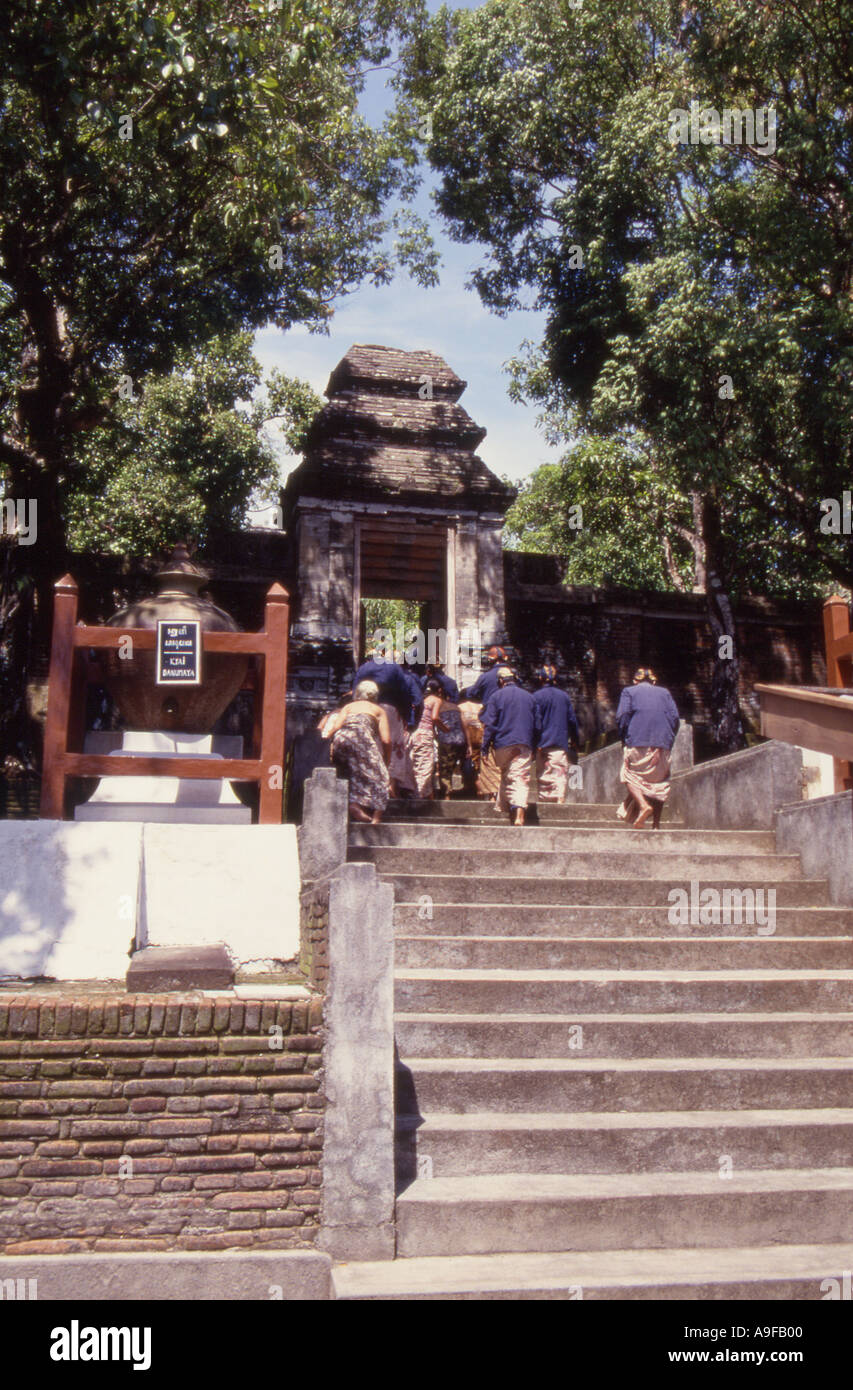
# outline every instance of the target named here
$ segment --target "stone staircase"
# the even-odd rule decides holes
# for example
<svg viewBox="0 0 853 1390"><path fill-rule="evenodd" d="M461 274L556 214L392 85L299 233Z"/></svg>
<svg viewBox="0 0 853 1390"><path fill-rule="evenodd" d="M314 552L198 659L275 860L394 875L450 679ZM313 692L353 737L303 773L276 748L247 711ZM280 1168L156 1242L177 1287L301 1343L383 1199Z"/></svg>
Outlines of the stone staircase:
<svg viewBox="0 0 853 1390"><path fill-rule="evenodd" d="M626 830L610 805L539 805L537 823L513 829L484 802L397 803L379 827L352 827L349 858L372 861L395 890L398 1134L397 1260L336 1266L336 1296L349 1299L820 1299L821 1282L853 1267L853 911L828 905L826 883L803 878L798 857L778 855L770 832L686 830L670 819L658 832ZM776 889L776 931L745 924L675 927L668 922L671 888L688 888L692 879L705 886Z"/></svg>

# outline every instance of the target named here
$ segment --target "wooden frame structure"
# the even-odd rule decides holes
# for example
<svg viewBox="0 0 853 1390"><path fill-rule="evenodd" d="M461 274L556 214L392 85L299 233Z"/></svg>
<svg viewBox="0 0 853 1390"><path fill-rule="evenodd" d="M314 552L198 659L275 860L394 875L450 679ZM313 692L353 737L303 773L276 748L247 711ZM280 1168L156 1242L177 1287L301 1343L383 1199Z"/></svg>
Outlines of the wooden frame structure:
<svg viewBox="0 0 853 1390"><path fill-rule="evenodd" d="M836 792L851 787L851 758L853 754L853 694L834 694L853 687L853 634L850 627L850 610L848 600L837 595L826 600L823 609L827 686L823 688L802 688L772 684L755 685L761 704L761 734L809 749L830 754L834 757Z"/></svg>
<svg viewBox="0 0 853 1390"><path fill-rule="evenodd" d="M848 601L844 598L836 595L826 600L823 606L823 616L827 677L827 685L834 688L842 688L853 684L853 634L850 629L850 613Z"/></svg>
<svg viewBox="0 0 853 1390"><path fill-rule="evenodd" d="M73 578L67 574L56 583L42 780L41 818L61 820L64 816L66 783L69 778L113 776L165 776L209 780L247 781L259 785L259 824L281 824L285 752L285 707L289 629L289 594L283 586L273 583L266 596L264 629L254 633L202 632L203 652L245 654L255 657L255 702L252 757L240 759L213 759L192 756L167 758L84 753L86 686L104 681L101 667L87 658L88 650L117 649L124 638L131 637L136 651L156 650L156 630L86 625L77 621L79 590Z"/></svg>

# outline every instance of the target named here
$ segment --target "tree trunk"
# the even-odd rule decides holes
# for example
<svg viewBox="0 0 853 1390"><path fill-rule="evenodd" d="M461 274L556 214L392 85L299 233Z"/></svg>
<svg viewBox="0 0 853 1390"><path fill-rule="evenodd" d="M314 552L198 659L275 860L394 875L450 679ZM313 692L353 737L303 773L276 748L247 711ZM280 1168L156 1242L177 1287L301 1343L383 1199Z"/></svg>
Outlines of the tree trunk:
<svg viewBox="0 0 853 1390"><path fill-rule="evenodd" d="M746 746L739 701L739 662L735 621L731 602L722 577L719 512L714 497L709 495L702 498L700 507L694 509L703 543L705 588L708 617L714 644L710 707L712 720L711 733L720 753L732 753Z"/></svg>

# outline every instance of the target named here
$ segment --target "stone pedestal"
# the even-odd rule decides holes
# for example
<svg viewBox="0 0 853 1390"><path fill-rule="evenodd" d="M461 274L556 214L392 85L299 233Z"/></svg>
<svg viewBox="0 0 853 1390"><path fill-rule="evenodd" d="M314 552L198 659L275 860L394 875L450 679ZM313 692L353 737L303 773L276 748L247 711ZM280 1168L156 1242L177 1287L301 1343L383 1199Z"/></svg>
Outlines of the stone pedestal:
<svg viewBox="0 0 853 1390"><path fill-rule="evenodd" d="M75 821L136 821L202 824L251 824L251 809L242 804L227 781L166 777L102 777L93 796L75 810ZM191 755L217 759L242 757L242 739L238 737L138 731L128 731L123 734L89 733L85 738L85 752L171 758Z"/></svg>

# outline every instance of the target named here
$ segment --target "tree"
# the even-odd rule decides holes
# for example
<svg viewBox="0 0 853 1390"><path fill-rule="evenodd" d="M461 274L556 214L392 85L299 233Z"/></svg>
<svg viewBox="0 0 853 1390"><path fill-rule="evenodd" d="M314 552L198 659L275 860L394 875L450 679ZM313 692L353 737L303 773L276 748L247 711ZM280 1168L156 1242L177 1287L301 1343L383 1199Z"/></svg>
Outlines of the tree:
<svg viewBox="0 0 853 1390"><path fill-rule="evenodd" d="M271 324L324 329L336 299L367 280L386 284L402 264L424 284L434 281L436 258L425 229L403 206L417 183L416 130L394 115L376 130L360 116L357 104L367 70L387 64L398 34L412 31L423 0L215 0L182 9L165 0L75 0L7 0L0 29L0 462L5 494L37 508L37 544L21 547L4 538L1 656L9 683L24 684L35 619L39 644L46 642L54 581L67 565L66 500L95 492L88 465L116 504L127 490L87 434L128 428L127 399L217 338ZM178 387L158 386L146 410L156 410Z"/></svg>
<svg viewBox="0 0 853 1390"><path fill-rule="evenodd" d="M172 373L142 380L139 398L118 402L113 419L84 436L77 476L62 504L71 548L123 555L148 556L167 549L188 536L200 544L244 525L249 504L276 500L279 483L278 457L267 426L278 423L290 451L299 452L305 430L322 403L309 384L273 372L262 393L262 371L251 351L251 334L236 333L212 341L200 352L181 351Z"/></svg>
<svg viewBox="0 0 853 1390"><path fill-rule="evenodd" d="M180 350L198 348L213 336L274 322L283 329L296 322L323 327L336 297L369 278L383 283L393 275L394 252L387 245L392 222L382 212L390 197L412 190L415 133L394 122L374 131L355 109L365 67L387 61L394 30L411 23L416 0L299 0L283 5L261 0L222 0L180 11L163 0L116 0L108 6L88 0L70 6L51 0L9 0L0 34L0 454L12 495L38 500L39 543L27 560L51 575L64 561L65 539L60 492L81 470L81 433L110 420L123 393L150 374L167 373ZM416 226L407 222L399 253L424 283L432 280L434 260Z"/></svg>
<svg viewBox="0 0 853 1390"><path fill-rule="evenodd" d="M639 511L661 514L672 553L689 546L695 588L705 591L714 635L734 637L730 594L758 576L768 589L803 586L830 575L851 583L849 539L820 529L822 498L840 498L853 454L849 390L853 363L850 0L829 0L817 9L775 0L750 8L730 0L678 4L587 0L582 7L535 0L494 0L475 12L441 13L408 50L405 95L431 116L430 160L442 177L436 201L457 239L484 245L488 258L472 279L484 302L498 313L531 301L548 315L539 350L513 363L513 388L561 422L564 439L609 438L635 469ZM718 660L715 671L716 733L722 749L740 742L735 658ZM726 110L768 121L745 142L718 120ZM697 143L680 143L679 110L703 130ZM770 139L769 109L777 111L780 140ZM717 113L717 123L698 120L703 107Z"/></svg>

